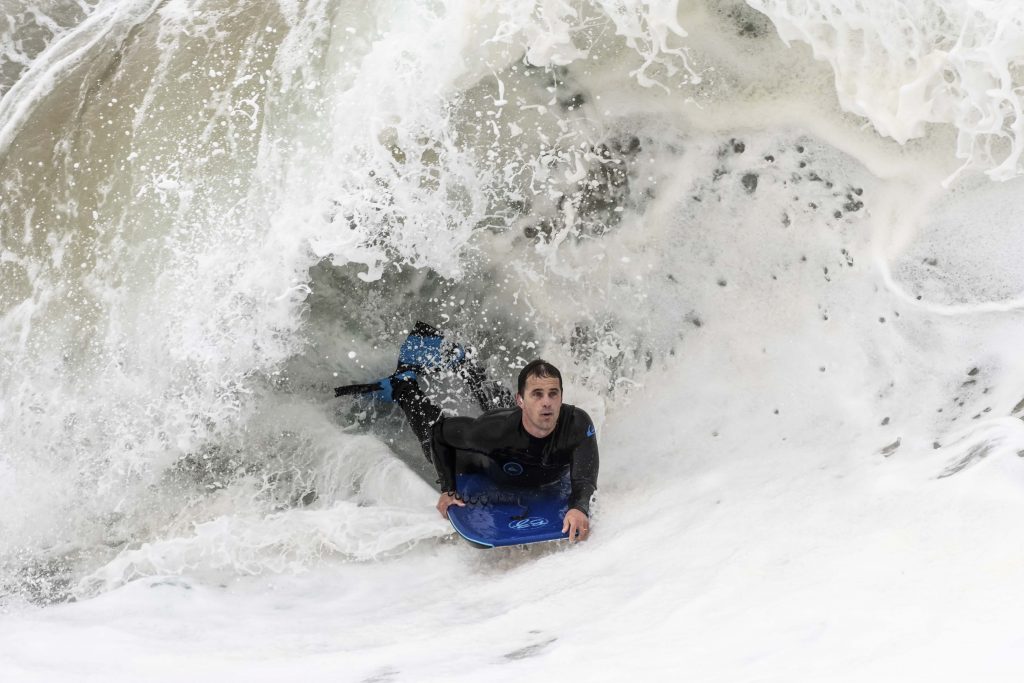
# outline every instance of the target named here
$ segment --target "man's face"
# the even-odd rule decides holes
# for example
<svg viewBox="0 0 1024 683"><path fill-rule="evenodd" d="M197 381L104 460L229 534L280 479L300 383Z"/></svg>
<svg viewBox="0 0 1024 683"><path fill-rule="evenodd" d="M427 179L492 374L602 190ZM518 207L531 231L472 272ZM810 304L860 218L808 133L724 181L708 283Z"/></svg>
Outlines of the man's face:
<svg viewBox="0 0 1024 683"><path fill-rule="evenodd" d="M559 380L553 377L540 377L532 376L527 378L524 389L523 394L516 396L516 401L523 413L523 425L527 432L535 437L541 438L550 434L555 428L562 403L562 393Z"/></svg>

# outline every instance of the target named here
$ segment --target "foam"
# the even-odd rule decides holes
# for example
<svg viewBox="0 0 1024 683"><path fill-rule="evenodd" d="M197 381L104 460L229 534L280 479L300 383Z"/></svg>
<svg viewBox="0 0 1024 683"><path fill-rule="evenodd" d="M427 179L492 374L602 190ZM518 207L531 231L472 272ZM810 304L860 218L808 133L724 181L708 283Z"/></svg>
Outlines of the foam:
<svg viewBox="0 0 1024 683"><path fill-rule="evenodd" d="M928 123L951 124L957 131L956 156L964 161L961 170L980 167L993 179L1005 180L1020 174L1024 142L1021 138L1021 102L1016 75L1024 56L1021 52L1024 19L1017 4L979 1L959 2L931 0L895 4L818 0L791 2L787 0L750 0L749 5L769 15L783 40L807 42L817 58L829 62L835 75L836 91L843 108L867 118L878 132L902 143L926 134Z"/></svg>
<svg viewBox="0 0 1024 683"><path fill-rule="evenodd" d="M178 539L168 538L142 545L139 549L120 553L116 559L80 581L75 591L78 598L89 597L146 576L204 576L209 581L218 576L240 576L307 571L322 560L379 561L406 550L418 542L450 533L422 499L420 509L395 509L382 506L362 507L354 503L341 502L323 511L289 511L263 517L226 516L197 525L192 536Z"/></svg>
<svg viewBox="0 0 1024 683"><path fill-rule="evenodd" d="M889 259L883 261L882 266L894 288L899 289L907 300L939 313L958 314L1013 311L1021 309L1024 290L1024 272L1020 267L1022 255L1016 235L1018 231L1017 208L1018 181L1008 181L1005 189L975 179L956 184L951 191L926 203L916 221L916 228L905 238L891 242ZM964 227L970 225L969 248L965 249Z"/></svg>

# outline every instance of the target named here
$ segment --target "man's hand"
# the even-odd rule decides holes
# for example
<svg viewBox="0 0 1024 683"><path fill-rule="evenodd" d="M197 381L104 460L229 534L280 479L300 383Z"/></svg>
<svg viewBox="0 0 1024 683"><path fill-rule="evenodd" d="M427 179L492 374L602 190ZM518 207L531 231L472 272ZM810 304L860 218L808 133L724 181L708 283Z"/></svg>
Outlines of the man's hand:
<svg viewBox="0 0 1024 683"><path fill-rule="evenodd" d="M573 508L568 511L564 517L562 533L569 532L569 542L582 541L587 539L589 532L589 517L579 509Z"/></svg>
<svg viewBox="0 0 1024 683"><path fill-rule="evenodd" d="M448 519L448 509L452 504L460 507L464 507L465 503L453 493L446 493L441 494L436 507L443 518Z"/></svg>

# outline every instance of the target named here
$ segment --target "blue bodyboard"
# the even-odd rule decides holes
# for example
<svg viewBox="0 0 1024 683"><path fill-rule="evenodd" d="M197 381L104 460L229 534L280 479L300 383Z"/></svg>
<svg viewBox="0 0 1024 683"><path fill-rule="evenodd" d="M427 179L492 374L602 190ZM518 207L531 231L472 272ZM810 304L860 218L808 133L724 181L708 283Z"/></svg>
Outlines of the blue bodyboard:
<svg viewBox="0 0 1024 683"><path fill-rule="evenodd" d="M449 519L457 532L473 545L488 548L566 539L569 533L562 533L563 518L567 511L571 485L567 474L559 481L540 487L517 487L498 485L484 474L457 474L456 488L460 496L466 503L465 507L452 506L448 508Z"/></svg>

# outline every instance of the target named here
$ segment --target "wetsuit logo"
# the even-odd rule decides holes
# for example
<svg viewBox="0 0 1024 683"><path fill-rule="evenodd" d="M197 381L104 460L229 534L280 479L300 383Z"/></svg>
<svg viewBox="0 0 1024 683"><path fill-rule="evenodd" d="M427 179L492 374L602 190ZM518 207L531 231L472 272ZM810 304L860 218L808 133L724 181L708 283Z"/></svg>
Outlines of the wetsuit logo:
<svg viewBox="0 0 1024 683"><path fill-rule="evenodd" d="M586 433L586 437L592 437L592 436L596 435L596 431L595 427L591 424L592 425L589 425Z"/></svg>
<svg viewBox="0 0 1024 683"><path fill-rule="evenodd" d="M528 517L524 519L513 521L508 524L509 528L518 531L523 531L542 527L549 524L549 520L541 517Z"/></svg>
<svg viewBox="0 0 1024 683"><path fill-rule="evenodd" d="M524 470L522 465L517 462L508 462L503 465L503 471L507 474L511 476L518 476L522 474Z"/></svg>

